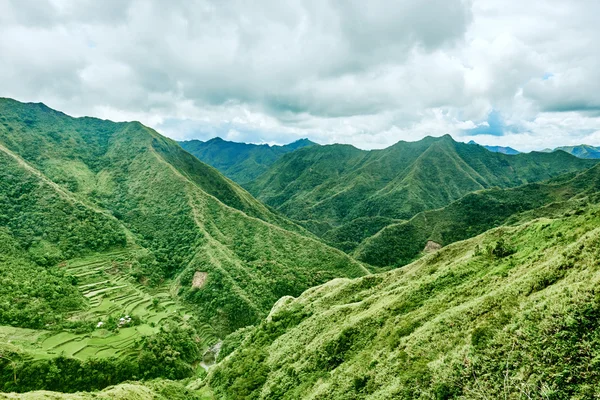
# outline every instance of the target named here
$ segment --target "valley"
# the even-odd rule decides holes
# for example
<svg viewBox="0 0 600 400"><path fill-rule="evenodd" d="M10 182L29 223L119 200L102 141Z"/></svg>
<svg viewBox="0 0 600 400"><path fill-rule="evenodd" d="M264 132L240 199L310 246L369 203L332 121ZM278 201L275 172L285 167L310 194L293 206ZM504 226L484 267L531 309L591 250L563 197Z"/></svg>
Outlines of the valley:
<svg viewBox="0 0 600 400"><path fill-rule="evenodd" d="M321 146L302 142L269 159L246 185L250 193L179 147L177 143L140 124L73 118L43 105L0 100L0 272L0 382L5 398L138 398L142 399L337 398L375 399L410 398L414 392L429 398L534 393L544 390L558 397L579 396L598 381L594 373L575 379L591 366L596 353L589 352L560 372L552 368L553 360L579 351L570 336L593 348L597 337L581 333L597 326L594 286L596 279L600 177L596 160L575 157L563 151L512 155L495 153L477 145L457 143L449 136L399 143L388 149L368 152L344 145ZM270 147L240 151L227 168L246 170L248 162ZM211 142L212 157L219 158L230 150L213 148L221 142ZM538 344L546 337L549 355Z"/></svg>
<svg viewBox="0 0 600 400"><path fill-rule="evenodd" d="M357 1L77 0L0 0L0 400L600 400L600 50L600 1L512 0Z"/></svg>
<svg viewBox="0 0 600 400"><path fill-rule="evenodd" d="M0 290L0 323L6 341L0 344L1 383L5 391L56 390L66 392L97 390L126 380L159 378L181 379L203 372L200 362L206 349L234 330L254 323L267 315L273 303L284 295L298 295L305 289L336 277L356 277L371 273L367 266L319 241L307 231L256 201L249 193L184 151L174 142L138 123L116 123L88 118L73 118L40 104L27 104L0 98L0 209L1 221L0 266L5 284ZM64 372L59 380L51 372L57 368ZM16 381L9 360L16 360ZM193 283L198 274L204 277L201 285Z"/></svg>

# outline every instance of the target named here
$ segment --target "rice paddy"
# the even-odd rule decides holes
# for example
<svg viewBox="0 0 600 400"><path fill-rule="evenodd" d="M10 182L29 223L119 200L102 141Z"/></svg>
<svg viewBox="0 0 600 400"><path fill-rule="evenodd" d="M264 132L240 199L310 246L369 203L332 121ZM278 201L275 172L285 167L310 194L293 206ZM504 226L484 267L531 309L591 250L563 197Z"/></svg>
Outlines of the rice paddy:
<svg viewBox="0 0 600 400"><path fill-rule="evenodd" d="M135 281L128 273L130 254L126 251L122 251L71 261L62 266L67 274L76 278L78 287L82 294L89 302L89 307L71 316L71 321L87 321L97 327L91 333L77 333L66 331L42 331L1 326L0 331L0 341L22 348L37 357L43 358L61 355L78 358L82 360L92 357L108 357L125 355L133 350L135 344L141 337L154 334L168 321L180 321L190 319L191 314L173 298L167 285L160 288L150 289ZM208 326L200 332L205 343L214 341L212 329Z"/></svg>

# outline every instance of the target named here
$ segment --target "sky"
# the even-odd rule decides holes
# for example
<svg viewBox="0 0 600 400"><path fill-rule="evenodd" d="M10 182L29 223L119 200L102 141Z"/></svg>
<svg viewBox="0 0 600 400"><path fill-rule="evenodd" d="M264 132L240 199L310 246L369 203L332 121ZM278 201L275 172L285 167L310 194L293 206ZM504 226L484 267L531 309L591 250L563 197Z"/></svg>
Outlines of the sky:
<svg viewBox="0 0 600 400"><path fill-rule="evenodd" d="M91 116L118 121L137 120L176 140L221 138L242 142L282 144L306 137L321 144L346 142L363 149L384 148L400 140L414 141L426 136L452 135L456 140L510 146L523 151L584 143L600 146L600 0L395 0L234 1L226 0L0 0L0 96L41 103L74 116Z"/></svg>

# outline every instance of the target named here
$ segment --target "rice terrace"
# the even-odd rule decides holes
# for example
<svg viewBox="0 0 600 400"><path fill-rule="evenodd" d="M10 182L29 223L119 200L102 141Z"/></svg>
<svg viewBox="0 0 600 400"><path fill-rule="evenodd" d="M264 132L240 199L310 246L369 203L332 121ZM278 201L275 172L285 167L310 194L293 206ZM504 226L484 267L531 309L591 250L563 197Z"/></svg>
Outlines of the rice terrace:
<svg viewBox="0 0 600 400"><path fill-rule="evenodd" d="M122 356L135 351L137 342L142 338L156 333L169 322L184 324L191 316L182 305L178 303L167 286L150 289L140 284L127 274L132 253L137 250L127 250L100 254L67 262L59 266L67 276L76 281L77 287L88 302L85 310L76 312L68 318L72 321L82 321L87 323L87 329L81 333L66 331L36 330L16 328L4 326L0 327L0 337L2 341L20 347L36 357L47 358L63 355L83 360L93 357L105 357ZM207 348L218 340L207 324L199 339Z"/></svg>

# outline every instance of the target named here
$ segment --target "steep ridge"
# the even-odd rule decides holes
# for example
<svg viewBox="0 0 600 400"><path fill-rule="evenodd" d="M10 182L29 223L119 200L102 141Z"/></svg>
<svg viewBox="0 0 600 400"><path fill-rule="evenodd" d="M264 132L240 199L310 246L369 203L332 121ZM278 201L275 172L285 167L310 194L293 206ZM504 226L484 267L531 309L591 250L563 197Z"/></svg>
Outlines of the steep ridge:
<svg viewBox="0 0 600 400"><path fill-rule="evenodd" d="M141 265L137 274L153 282L176 277L181 286L180 294L191 301L198 301L202 305L200 313L224 332L252 322L267 311L272 303L284 294L295 294L317 283L339 276L357 276L367 273L364 268L339 251L329 248L302 234L302 229L270 211L241 188L181 149L175 142L136 122L116 123L88 118L74 119L40 104L24 104L4 98L0 103L0 144L37 170L58 190L115 216L125 230L130 230L139 244L152 252L151 260ZM203 289L191 289L191 276L197 270L207 272L209 277Z"/></svg>
<svg viewBox="0 0 600 400"><path fill-rule="evenodd" d="M180 148L177 143L136 122L116 123L90 118L73 118L40 104L27 104L0 98L0 268L3 278L0 299L0 355L16 360L14 370L20 378L13 382L13 368L7 358L0 358L0 379L4 390L28 391L47 388L61 391L96 390L134 377L179 379L192 375L203 348L230 332L262 319L281 296L300 294L303 290L337 277L354 277L370 274L365 267L342 252L322 244L296 224L269 210L236 184ZM121 327L118 319L128 316L135 326ZM62 370L61 380L51 377L54 367ZM193 283L197 273L203 276L202 284ZM172 349L180 356L172 356L168 349Z"/></svg>
<svg viewBox="0 0 600 400"><path fill-rule="evenodd" d="M600 166L596 166L576 174L572 173L563 175L546 182L529 184L510 189L501 189L497 188L478 191L469 194L441 209L422 212L407 221L388 225L376 234L365 240L353 253L358 259L376 266L398 266L405 265L421 255L429 240L444 246L453 242L475 236L487 230L505 223L515 223L526 218L533 218L538 214L535 210L545 206L560 209L571 205L561 203L576 202L582 198L593 197L600 189Z"/></svg>
<svg viewBox="0 0 600 400"><path fill-rule="evenodd" d="M331 239L338 238L338 233L327 234L329 230L337 229L360 218L372 218L374 226L380 226L381 218L396 220L407 220L419 212L442 207L472 191L498 186L506 188L543 180L562 174L591 167L596 161L578 159L563 152L550 154L536 153L509 155L491 152L480 146L458 143L448 135L438 138L428 137L416 142L400 142L384 150L363 151L347 145L334 145L304 148L286 155L274 164L268 171L246 186L256 197L300 223L318 235ZM339 247L350 251L367 236L358 236L356 242L330 242Z"/></svg>
<svg viewBox="0 0 600 400"><path fill-rule="evenodd" d="M305 292L299 297L281 300L261 324L233 335L224 343L221 363L209 374L208 383L218 398L297 399L484 398L590 398L600 383L600 375L594 372L600 341L600 302L597 294L600 229L600 207L594 203L551 218L543 217L518 226L495 229L475 238L453 244L412 264L393 271L352 280L337 279Z"/></svg>
<svg viewBox="0 0 600 400"><path fill-rule="evenodd" d="M217 137L205 142L198 140L192 140L179 142L180 146L202 161L214 167L229 178L240 184L244 184L254 179L258 176L263 173L276 161L285 154L303 147L311 146L316 144L307 139L301 139L289 144L281 146L275 145L271 146L266 144L260 145L227 141Z"/></svg>

